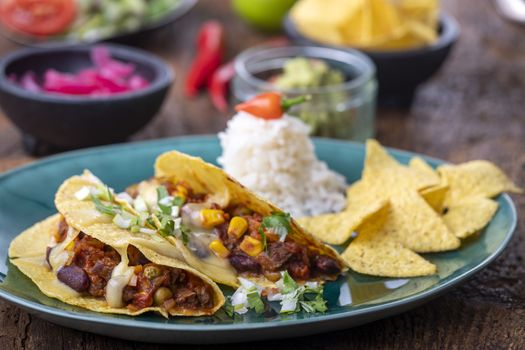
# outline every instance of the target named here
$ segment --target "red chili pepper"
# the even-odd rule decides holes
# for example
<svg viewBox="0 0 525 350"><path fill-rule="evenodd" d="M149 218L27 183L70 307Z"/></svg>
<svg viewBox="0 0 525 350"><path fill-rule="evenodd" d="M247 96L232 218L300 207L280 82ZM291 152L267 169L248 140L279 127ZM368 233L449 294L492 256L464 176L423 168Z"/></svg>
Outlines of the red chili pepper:
<svg viewBox="0 0 525 350"><path fill-rule="evenodd" d="M213 74L208 84L208 88L212 103L219 111L224 112L228 109L228 103L226 98L227 92L227 87L229 83L234 76L235 75L234 62L230 61L217 69Z"/></svg>
<svg viewBox="0 0 525 350"><path fill-rule="evenodd" d="M185 89L186 94L191 97L197 94L198 90L206 84L213 73L221 63L223 54L224 30L222 25L216 21L207 21L200 28L197 40L197 57L193 62L187 77Z"/></svg>
<svg viewBox="0 0 525 350"><path fill-rule="evenodd" d="M236 106L235 108L237 112L243 111L263 119L269 120L278 119L291 107L304 102L310 99L309 95L292 98L288 99L282 98L281 94L274 92L269 92L260 94L249 100Z"/></svg>

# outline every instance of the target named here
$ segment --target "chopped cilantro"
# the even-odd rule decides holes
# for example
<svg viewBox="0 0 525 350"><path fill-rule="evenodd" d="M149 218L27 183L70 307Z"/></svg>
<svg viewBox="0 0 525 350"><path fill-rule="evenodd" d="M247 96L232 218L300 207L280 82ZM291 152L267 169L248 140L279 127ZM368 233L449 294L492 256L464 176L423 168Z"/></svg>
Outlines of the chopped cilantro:
<svg viewBox="0 0 525 350"><path fill-rule="evenodd" d="M282 274L283 287L281 291L281 293L286 294L291 293L295 290L296 290L298 286L291 276L289 275L288 271L284 271Z"/></svg>
<svg viewBox="0 0 525 350"><path fill-rule="evenodd" d="M252 289L248 290L247 297L248 308L256 310L254 311L259 314L264 312L265 306L257 289L255 287Z"/></svg>
<svg viewBox="0 0 525 350"><path fill-rule="evenodd" d="M234 317L234 307L231 302L231 298L230 296L226 298L225 303L224 303L222 308L228 317L232 318Z"/></svg>
<svg viewBox="0 0 525 350"><path fill-rule="evenodd" d="M183 224L180 225L181 238L182 240L184 245L187 245L189 242L189 236L191 233L191 229L187 226Z"/></svg>
<svg viewBox="0 0 525 350"><path fill-rule="evenodd" d="M261 224L259 232L267 230L266 231L277 234L280 238L281 241L284 241L287 235L291 230L291 216L287 213L283 213L275 212L268 216L264 217Z"/></svg>
<svg viewBox="0 0 525 350"><path fill-rule="evenodd" d="M315 283L307 283L299 287L286 270L282 274L282 278L278 284L280 284L280 292L282 295L282 299L281 303L282 307L280 312L284 314L296 313L302 310L307 313L324 312L327 310L326 301L323 296L323 286Z"/></svg>
<svg viewBox="0 0 525 350"><path fill-rule="evenodd" d="M184 198L183 198L179 196L175 196L173 200L173 205L176 206L181 207L184 203Z"/></svg>
<svg viewBox="0 0 525 350"><path fill-rule="evenodd" d="M169 196L168 192L165 186L160 186L158 187L157 188L157 201L159 201L163 199L164 198Z"/></svg>
<svg viewBox="0 0 525 350"><path fill-rule="evenodd" d="M95 205L96 209L100 212L107 215L114 216L117 214L116 209L119 209L115 207L116 206L103 204L101 200L95 196L91 194L91 199Z"/></svg>

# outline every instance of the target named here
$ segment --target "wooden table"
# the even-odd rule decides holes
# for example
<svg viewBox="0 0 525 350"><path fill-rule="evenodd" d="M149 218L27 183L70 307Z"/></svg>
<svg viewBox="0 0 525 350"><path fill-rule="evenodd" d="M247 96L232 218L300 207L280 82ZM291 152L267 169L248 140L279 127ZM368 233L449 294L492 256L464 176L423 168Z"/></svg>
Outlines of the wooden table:
<svg viewBox="0 0 525 350"><path fill-rule="evenodd" d="M419 91L415 104L410 112L380 110L378 114L378 139L385 144L457 162L480 158L490 160L500 165L517 184L525 185L525 28L508 23L498 16L491 2L475 0L446 0L442 6L459 20L462 30L460 41L444 69ZM525 349L525 220L522 215L516 236L500 258L465 284L421 307L403 314L356 328L318 336L250 344L251 349L283 348L294 349L362 348L367 349L406 349L417 348L440 349L486 348ZM145 129L135 136L133 140L158 138L185 134L214 133L224 128L228 116L216 113L205 95L189 101L182 97L181 88L185 73L192 56L194 37L200 23L207 18L217 18L225 23L228 36L228 51L231 58L242 49L263 41L266 37L250 29L232 15L227 1L202 1L190 14L177 24L155 35L143 46L169 60L177 73L177 82L161 114ZM132 343L68 329L46 322L0 300L0 349L133 349L137 348L160 349L164 346ZM19 133L4 116L0 114L0 172L33 160L24 153ZM0 46L1 54L13 50L16 46L2 39ZM525 196L515 198L519 213L525 209ZM219 346L228 349L246 348L244 344Z"/></svg>

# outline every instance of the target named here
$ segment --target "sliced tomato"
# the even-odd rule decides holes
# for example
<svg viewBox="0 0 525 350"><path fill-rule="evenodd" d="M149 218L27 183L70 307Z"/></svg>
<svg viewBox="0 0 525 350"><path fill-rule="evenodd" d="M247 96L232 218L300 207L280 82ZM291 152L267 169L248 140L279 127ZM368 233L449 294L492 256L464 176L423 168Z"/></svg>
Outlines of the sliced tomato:
<svg viewBox="0 0 525 350"><path fill-rule="evenodd" d="M3 0L0 6L0 19L4 25L13 30L33 35L42 36L47 36L57 34L65 31L74 20L76 15L76 5L74 0Z"/></svg>

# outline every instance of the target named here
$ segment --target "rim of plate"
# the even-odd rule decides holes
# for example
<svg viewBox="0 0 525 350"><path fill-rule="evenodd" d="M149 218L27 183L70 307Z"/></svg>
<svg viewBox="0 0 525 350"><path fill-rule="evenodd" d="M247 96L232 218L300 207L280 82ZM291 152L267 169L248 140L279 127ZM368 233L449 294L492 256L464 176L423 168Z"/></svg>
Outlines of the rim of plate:
<svg viewBox="0 0 525 350"><path fill-rule="evenodd" d="M217 324L204 325L200 324L183 324L145 321L135 318L130 319L122 318L115 319L99 315L87 315L55 308L22 298L0 289L0 297L4 299L29 310L44 313L58 317L109 325L117 324L121 327L198 332L207 331L230 331L234 330L289 327L313 323L321 323L344 319L359 315L394 309L401 306L413 304L431 297L435 297L470 277L485 267L499 256L512 238L516 230L517 222L517 213L514 203L508 194L504 193L500 196L509 204L511 215L510 229L506 232L505 237L494 251L486 258L476 266L441 284L407 297L396 300L330 315L322 314L306 319L289 320L217 325ZM186 136L97 147L74 151L52 156L14 169L0 174L0 182L6 178L14 175L19 172L80 156L103 152L119 150L158 146L186 142L201 143L216 142L217 135L195 135L193 136ZM352 145L363 149L364 143L313 137L314 142L337 145ZM430 160L441 163L445 161L417 153L386 147L388 151L404 156L421 155Z"/></svg>

